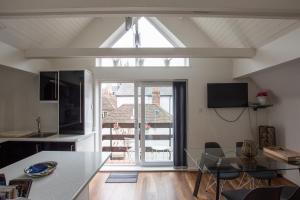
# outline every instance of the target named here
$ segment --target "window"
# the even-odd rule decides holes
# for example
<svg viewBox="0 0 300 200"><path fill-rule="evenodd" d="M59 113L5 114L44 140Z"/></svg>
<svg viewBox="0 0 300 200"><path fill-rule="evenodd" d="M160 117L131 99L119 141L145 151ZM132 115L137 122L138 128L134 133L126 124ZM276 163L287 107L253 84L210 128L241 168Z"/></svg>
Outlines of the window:
<svg viewBox="0 0 300 200"><path fill-rule="evenodd" d="M162 34L156 28L147 18L141 16L133 25L133 26L112 45L112 48L172 48L176 47L175 43L171 41L171 42ZM96 58L96 66L107 67L182 67L189 66L189 59L185 58Z"/></svg>

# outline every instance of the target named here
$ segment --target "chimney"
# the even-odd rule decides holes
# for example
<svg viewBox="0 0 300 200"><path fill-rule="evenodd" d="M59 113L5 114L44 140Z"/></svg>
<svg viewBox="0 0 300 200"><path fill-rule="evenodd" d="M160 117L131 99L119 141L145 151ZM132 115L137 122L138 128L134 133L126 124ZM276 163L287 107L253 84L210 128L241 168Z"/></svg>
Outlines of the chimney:
<svg viewBox="0 0 300 200"><path fill-rule="evenodd" d="M158 87L154 87L152 90L152 104L154 104L158 106L160 106L160 89Z"/></svg>

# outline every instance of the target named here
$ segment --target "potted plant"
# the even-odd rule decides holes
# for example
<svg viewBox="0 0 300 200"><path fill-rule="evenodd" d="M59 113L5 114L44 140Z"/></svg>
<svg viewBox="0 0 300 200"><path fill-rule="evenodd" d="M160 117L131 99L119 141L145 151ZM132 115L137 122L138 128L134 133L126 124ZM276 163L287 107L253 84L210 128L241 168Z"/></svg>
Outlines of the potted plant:
<svg viewBox="0 0 300 200"><path fill-rule="evenodd" d="M148 131L151 129L151 125L147 123L145 125L145 130Z"/></svg>
<svg viewBox="0 0 300 200"><path fill-rule="evenodd" d="M165 58L164 61L165 66L168 67L170 66L170 61L171 63L172 58Z"/></svg>
<svg viewBox="0 0 300 200"><path fill-rule="evenodd" d="M140 66L144 66L144 59L143 58L139 58L136 60L137 64L135 65Z"/></svg>
<svg viewBox="0 0 300 200"><path fill-rule="evenodd" d="M241 151L243 155L249 158L254 157L258 154L258 148L256 142L255 142L251 140L244 140L243 145Z"/></svg>
<svg viewBox="0 0 300 200"><path fill-rule="evenodd" d="M259 92L258 92L256 96L257 100L260 105L266 105L267 101L268 94L267 91L261 91Z"/></svg>
<svg viewBox="0 0 300 200"><path fill-rule="evenodd" d="M113 66L115 67L120 66L120 59L113 59Z"/></svg>
<svg viewBox="0 0 300 200"><path fill-rule="evenodd" d="M114 130L118 130L120 127L118 122L117 122L113 124L113 128Z"/></svg>

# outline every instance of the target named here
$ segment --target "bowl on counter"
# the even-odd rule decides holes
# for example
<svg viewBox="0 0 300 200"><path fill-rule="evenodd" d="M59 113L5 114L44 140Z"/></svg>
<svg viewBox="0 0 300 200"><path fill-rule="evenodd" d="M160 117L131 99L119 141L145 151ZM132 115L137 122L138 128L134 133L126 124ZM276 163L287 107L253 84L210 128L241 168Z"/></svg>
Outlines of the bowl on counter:
<svg viewBox="0 0 300 200"><path fill-rule="evenodd" d="M35 178L40 177L47 176L51 174L56 168L57 166L57 162L53 161L47 161L45 162L37 163L28 167L24 169L24 171L27 176Z"/></svg>

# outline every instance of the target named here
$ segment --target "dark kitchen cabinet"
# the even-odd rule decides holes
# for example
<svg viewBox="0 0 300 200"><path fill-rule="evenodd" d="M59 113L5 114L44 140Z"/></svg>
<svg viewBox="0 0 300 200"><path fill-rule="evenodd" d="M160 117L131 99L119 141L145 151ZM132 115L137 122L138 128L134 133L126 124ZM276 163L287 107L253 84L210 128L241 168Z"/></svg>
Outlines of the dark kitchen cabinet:
<svg viewBox="0 0 300 200"><path fill-rule="evenodd" d="M40 97L41 101L58 101L59 115L59 134L63 134L82 135L86 133L91 133L93 126L93 80L91 72L84 70L74 70L70 71L48 72L40 72Z"/></svg>
<svg viewBox="0 0 300 200"><path fill-rule="evenodd" d="M42 147L43 149L43 151L75 151L75 142L44 142Z"/></svg>
<svg viewBox="0 0 300 200"><path fill-rule="evenodd" d="M2 167L6 166L5 150L5 143L0 143L0 168L4 168Z"/></svg>
<svg viewBox="0 0 300 200"><path fill-rule="evenodd" d="M35 154L42 151L75 151L75 142L48 142L40 141L42 142L36 141L9 141L0 144L0 168L2 168L8 165L12 164L25 158Z"/></svg>
<svg viewBox="0 0 300 200"><path fill-rule="evenodd" d="M60 71L59 94L59 134L84 134L84 123L85 117L84 118L85 107L84 109L85 100L84 95L85 91L84 71Z"/></svg>
<svg viewBox="0 0 300 200"><path fill-rule="evenodd" d="M5 153L4 160L5 166L9 165L23 159L32 155L38 152L38 143L36 142L25 142L13 141L9 141L4 143L4 155Z"/></svg>
<svg viewBox="0 0 300 200"><path fill-rule="evenodd" d="M58 72L52 71L48 71L50 72L40 72L40 101L57 101L58 99Z"/></svg>

